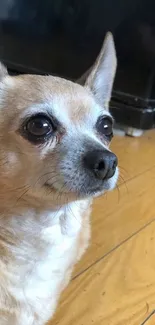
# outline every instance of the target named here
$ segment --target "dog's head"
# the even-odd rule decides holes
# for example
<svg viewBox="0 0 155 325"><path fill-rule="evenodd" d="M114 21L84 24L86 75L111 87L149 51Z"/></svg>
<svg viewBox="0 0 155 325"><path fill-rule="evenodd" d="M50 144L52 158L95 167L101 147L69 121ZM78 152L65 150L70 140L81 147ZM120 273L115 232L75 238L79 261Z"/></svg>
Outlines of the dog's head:
<svg viewBox="0 0 155 325"><path fill-rule="evenodd" d="M63 201L98 195L106 191L114 188L118 177L117 158L108 148L113 135L113 121L108 108L116 67L116 55L112 35L108 34L100 54L86 81L84 86L57 77L28 75L13 77L9 76L1 64L0 74L0 189L5 188L13 194L19 190L21 199L28 196L36 200L55 203L58 198Z"/></svg>

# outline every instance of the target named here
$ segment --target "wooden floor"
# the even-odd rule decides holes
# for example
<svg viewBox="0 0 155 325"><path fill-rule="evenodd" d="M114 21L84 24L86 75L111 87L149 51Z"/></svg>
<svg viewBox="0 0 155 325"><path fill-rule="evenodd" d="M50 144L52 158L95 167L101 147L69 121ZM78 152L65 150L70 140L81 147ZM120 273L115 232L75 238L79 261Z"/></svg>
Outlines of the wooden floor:
<svg viewBox="0 0 155 325"><path fill-rule="evenodd" d="M103 197L98 199L94 202L94 206L92 218L92 241L90 247L81 262L77 266L70 284L62 296L54 320L48 324L53 325L120 325L155 325L155 213L155 131L145 133L142 138L115 137L112 144L112 148L119 158L119 162L121 173L119 187L114 191Z"/></svg>

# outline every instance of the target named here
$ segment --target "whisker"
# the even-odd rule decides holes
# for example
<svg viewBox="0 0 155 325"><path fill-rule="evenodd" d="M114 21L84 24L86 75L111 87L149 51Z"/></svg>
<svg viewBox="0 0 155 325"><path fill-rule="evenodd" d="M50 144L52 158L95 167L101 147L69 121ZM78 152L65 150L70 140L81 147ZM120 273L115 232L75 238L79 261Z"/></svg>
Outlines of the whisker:
<svg viewBox="0 0 155 325"><path fill-rule="evenodd" d="M120 190L118 185L116 183L116 187L118 195L118 205L120 202L120 196L121 198L120 194Z"/></svg>
<svg viewBox="0 0 155 325"><path fill-rule="evenodd" d="M15 205L17 205L18 202L27 194L31 187L29 185L27 188L18 198Z"/></svg>
<svg viewBox="0 0 155 325"><path fill-rule="evenodd" d="M37 180L33 185L34 187L38 184L36 183L39 183L40 180L46 176L51 174L53 172L48 172L40 176ZM58 175L54 173L55 174L51 177L47 179L46 183L51 182L51 187L53 184L53 180L57 178L58 176Z"/></svg>
<svg viewBox="0 0 155 325"><path fill-rule="evenodd" d="M70 205L67 206L68 211L70 211L70 212L73 217L80 225L81 227L82 223L78 220L73 212L73 210L72 210Z"/></svg>
<svg viewBox="0 0 155 325"><path fill-rule="evenodd" d="M129 192L126 181L124 179L122 176L123 175L119 175L119 177L122 181L124 183L121 183L125 186L127 193L128 195L129 193Z"/></svg>
<svg viewBox="0 0 155 325"><path fill-rule="evenodd" d="M128 171L124 168L121 166L119 166L119 170L124 172L125 174L125 176L130 176Z"/></svg>

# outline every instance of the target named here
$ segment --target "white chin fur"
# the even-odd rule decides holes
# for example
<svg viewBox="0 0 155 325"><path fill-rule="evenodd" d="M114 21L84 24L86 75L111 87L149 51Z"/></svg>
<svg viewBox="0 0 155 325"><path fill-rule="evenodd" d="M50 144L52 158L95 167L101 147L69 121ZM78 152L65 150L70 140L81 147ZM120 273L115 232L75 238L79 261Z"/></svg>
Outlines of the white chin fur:
<svg viewBox="0 0 155 325"><path fill-rule="evenodd" d="M109 191L113 190L115 188L118 178L119 174L119 170L117 166L114 176L110 179L109 179L108 183L109 181Z"/></svg>

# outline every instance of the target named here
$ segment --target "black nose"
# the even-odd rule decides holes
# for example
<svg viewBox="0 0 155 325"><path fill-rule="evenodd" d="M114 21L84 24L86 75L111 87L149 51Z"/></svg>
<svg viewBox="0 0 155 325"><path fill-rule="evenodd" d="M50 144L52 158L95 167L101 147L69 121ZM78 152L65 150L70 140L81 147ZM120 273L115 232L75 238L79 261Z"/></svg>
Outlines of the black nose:
<svg viewBox="0 0 155 325"><path fill-rule="evenodd" d="M84 167L92 171L96 178L100 179L101 180L105 180L111 178L114 174L115 173L118 162L116 155L111 152L107 150L95 150L86 154L84 158Z"/></svg>

